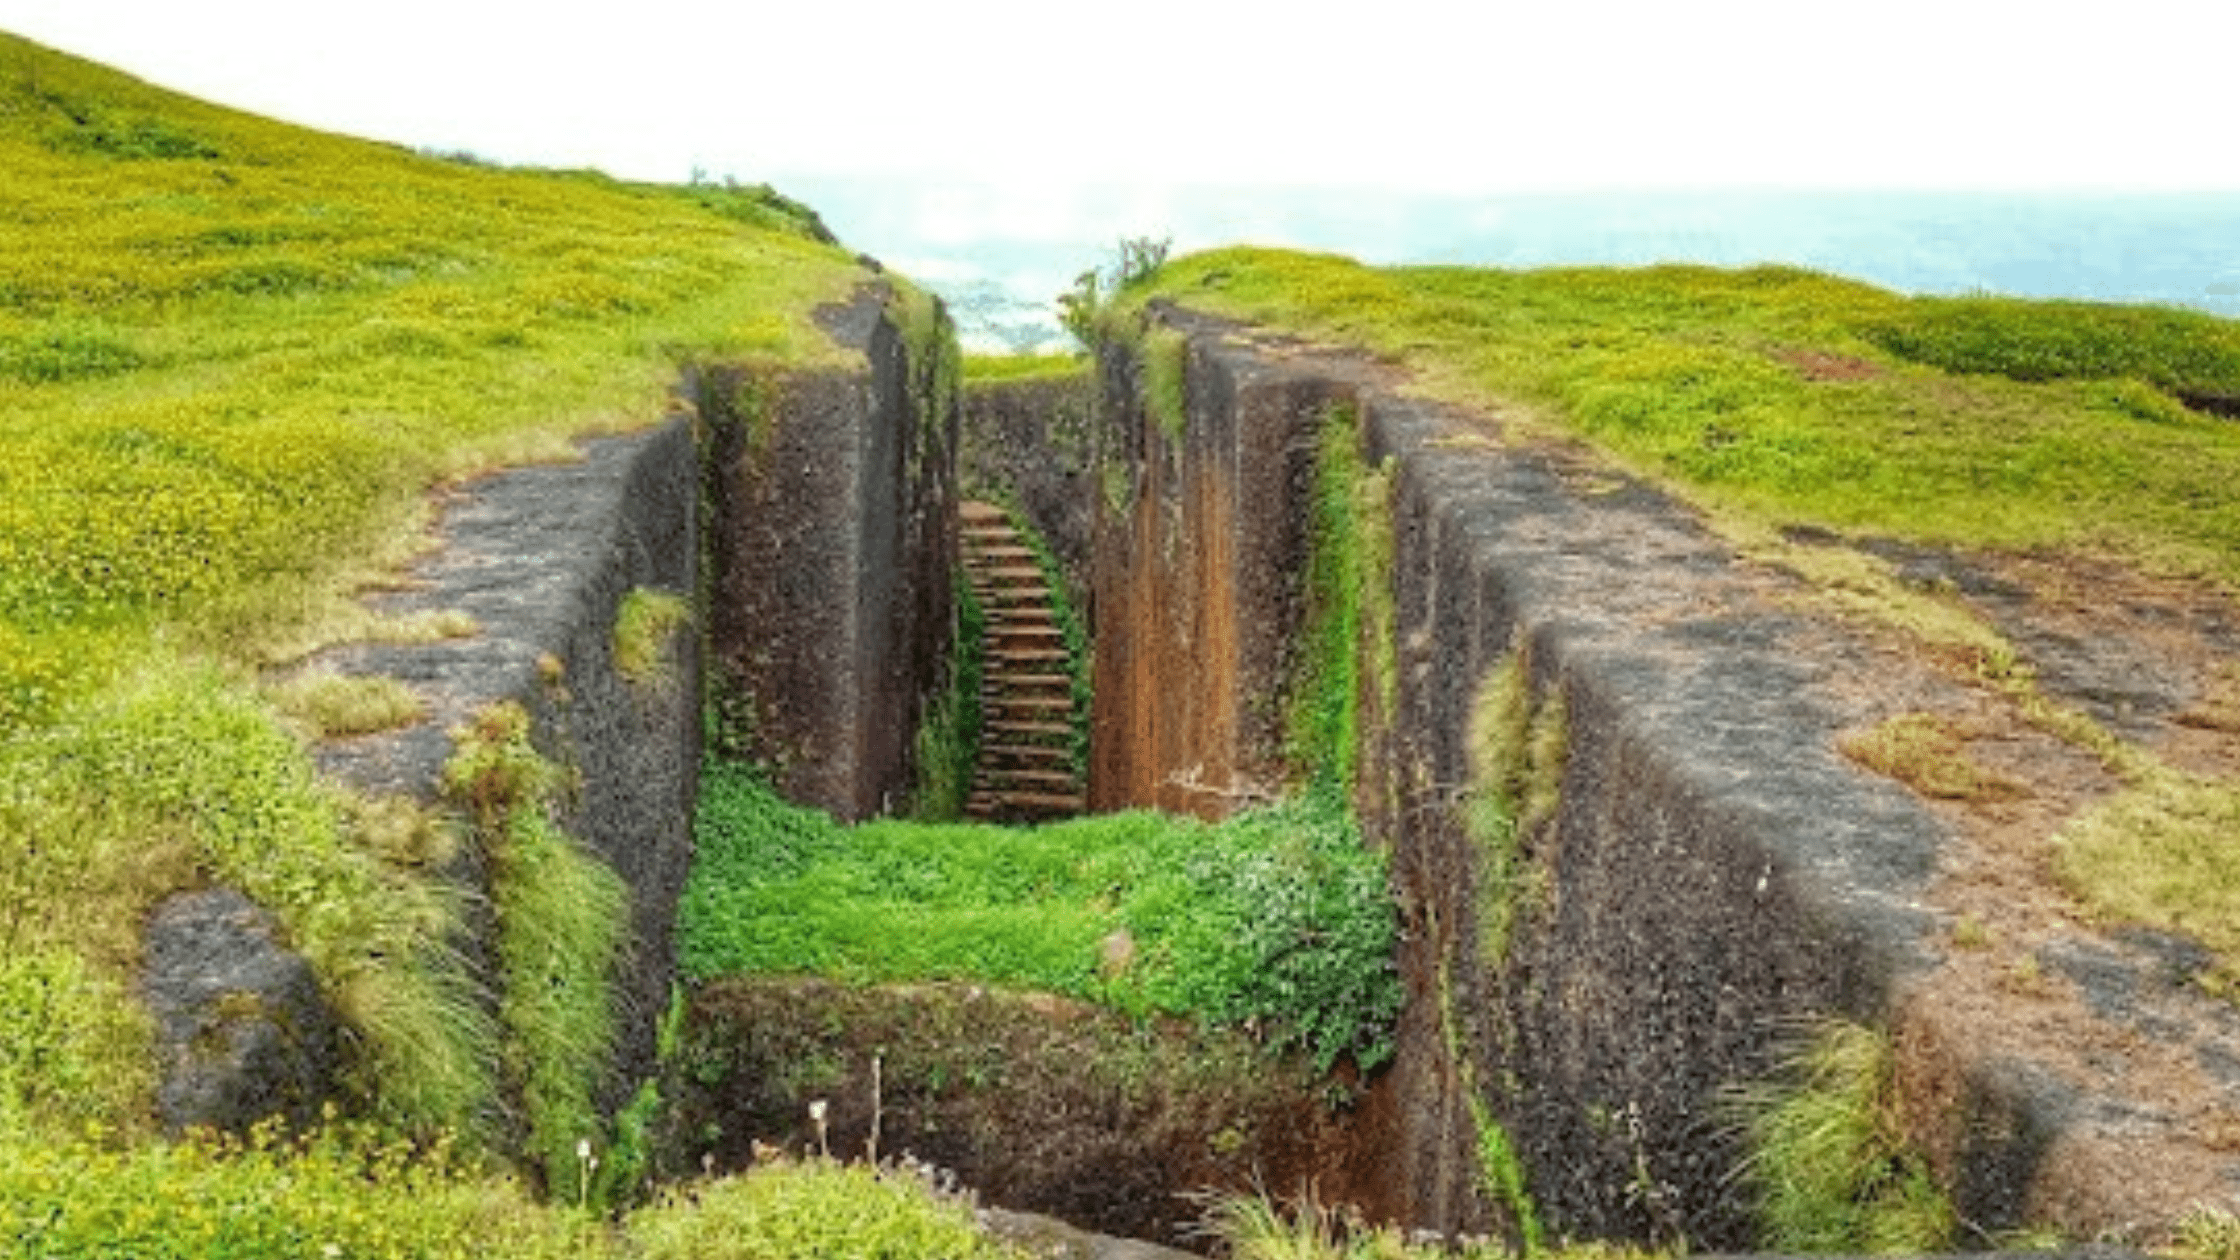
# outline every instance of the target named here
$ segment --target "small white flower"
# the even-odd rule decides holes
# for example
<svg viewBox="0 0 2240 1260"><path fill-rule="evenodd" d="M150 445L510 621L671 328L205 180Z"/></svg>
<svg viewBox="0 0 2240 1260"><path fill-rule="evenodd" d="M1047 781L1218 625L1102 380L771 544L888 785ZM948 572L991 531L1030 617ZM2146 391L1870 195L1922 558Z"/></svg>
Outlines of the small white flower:
<svg viewBox="0 0 2240 1260"><path fill-rule="evenodd" d="M812 1101L809 1105L809 1112L811 1120L820 1125L824 1122L827 1112L827 1104L825 1100L819 1099Z"/></svg>
<svg viewBox="0 0 2240 1260"><path fill-rule="evenodd" d="M580 1139L576 1147L576 1151L579 1161L589 1161L593 1152L589 1138Z"/></svg>

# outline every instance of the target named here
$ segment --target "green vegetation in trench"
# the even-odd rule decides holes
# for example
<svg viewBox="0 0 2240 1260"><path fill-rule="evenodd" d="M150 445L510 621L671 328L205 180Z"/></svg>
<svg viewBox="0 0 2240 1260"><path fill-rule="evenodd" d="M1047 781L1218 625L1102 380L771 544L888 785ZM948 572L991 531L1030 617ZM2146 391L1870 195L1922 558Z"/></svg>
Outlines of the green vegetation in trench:
<svg viewBox="0 0 2240 1260"><path fill-rule="evenodd" d="M1926 1254L1950 1249L1957 1218L1954 1209L1907 1135L1896 1094L1893 1055L1883 1035L1853 1024L1832 1021L1819 1029L1791 1062L1787 1080L1753 1088L1738 1101L1752 1153L1744 1171L1759 1193L1764 1247L1791 1254Z"/></svg>
<svg viewBox="0 0 2240 1260"><path fill-rule="evenodd" d="M1213 824L1143 813L1107 815L1024 829L879 821L850 828L777 799L751 769L717 762L706 767L695 864L680 914L680 966L693 981L747 973L813 973L856 983L967 979L1073 996L1136 1014L1186 1014L1219 1026L1261 1026L1271 1048L1300 1048L1325 1071L1344 1053L1368 1069L1388 1058L1401 995L1392 960L1394 923L1382 857L1366 849L1349 814L1333 794L1317 793Z"/></svg>
<svg viewBox="0 0 2240 1260"><path fill-rule="evenodd" d="M1392 592L1391 466L1370 467L1362 452L1358 410L1338 405L1325 413L1318 431L1299 664L1286 721L1287 753L1300 780L1327 785L1349 798L1358 786L1364 699L1374 702L1376 714L1391 714L1398 700Z"/></svg>
<svg viewBox="0 0 2240 1260"><path fill-rule="evenodd" d="M28 1144L0 1134L0 1234L17 1254L60 1260L128 1255L145 1260L300 1260L304 1257L380 1256L403 1260L907 1260L1025 1260L1023 1255L980 1232L968 1202L939 1195L911 1175L819 1161L775 1163L732 1177L672 1188L614 1221L570 1204L547 1204L444 1146L407 1143L338 1124L299 1142L263 1134L243 1143L211 1140L122 1148L74 1137Z"/></svg>
<svg viewBox="0 0 2240 1260"><path fill-rule="evenodd" d="M868 277L804 212L762 189L633 185L590 173L494 169L285 125L185 98L5 34L0 38L0 397L0 930L8 937L0 987L27 997L3 1014L7 1122L43 1129L97 1119L128 1133L148 1124L150 1036L130 997L137 925L172 891L230 883L275 913L349 1026L351 1107L412 1127L466 1123L479 1114L495 1040L477 1029L475 990L452 955L462 907L440 874L441 831L320 785L277 709L334 733L397 720L403 699L377 682L265 693L256 675L332 641L472 635L460 616L382 619L355 602L355 589L392 572L424 538L430 486L510 462L570 457L570 437L655 421L681 358L842 362L812 313Z"/></svg>
<svg viewBox="0 0 2240 1260"><path fill-rule="evenodd" d="M961 817L971 791L983 721L981 694L986 615L970 583L961 572L952 579L953 622L942 687L927 706L914 742L918 782L910 811L912 817L928 822L953 821Z"/></svg>

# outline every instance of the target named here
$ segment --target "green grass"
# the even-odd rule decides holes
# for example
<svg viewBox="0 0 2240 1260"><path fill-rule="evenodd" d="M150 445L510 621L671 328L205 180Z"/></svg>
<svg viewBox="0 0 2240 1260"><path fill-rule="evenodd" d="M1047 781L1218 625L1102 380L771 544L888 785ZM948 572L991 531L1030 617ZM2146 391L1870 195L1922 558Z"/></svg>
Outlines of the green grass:
<svg viewBox="0 0 2240 1260"><path fill-rule="evenodd" d="M504 1032L503 1082L525 1128L524 1150L541 1168L546 1190L561 1194L575 1169L579 1142L604 1147L605 1126L593 1102L594 1091L606 1080L618 1014L612 991L613 971L627 942L629 893L618 876L559 829L551 815L567 776L530 745L530 716L517 704L504 701L477 714L443 773L445 793L470 811L488 861L497 971L497 1018Z"/></svg>
<svg viewBox="0 0 2240 1260"><path fill-rule="evenodd" d="M10 959L2 984L38 995L39 1029L17 1042L0 1112L33 1126L97 1116L126 1130L147 1122L149 1034L130 1014L136 926L166 893L215 881L236 884L277 914L352 1027L351 1093L371 1115L470 1124L486 1092L495 1038L450 947L462 909L430 871L452 846L439 824L321 787L282 713L340 735L404 719L406 698L376 681L261 690L259 671L341 638L422 639L475 633L457 614L385 622L350 598L408 557L427 525L426 491L443 481L516 460L566 457L572 435L637 427L660 417L680 360L716 356L792 364L842 360L811 314L868 277L801 209L760 188L632 186L590 173L499 170L288 126L184 98L4 34L0 38L0 406L0 925Z"/></svg>
<svg viewBox="0 0 2240 1260"><path fill-rule="evenodd" d="M1895 1097L1893 1054L1881 1034L1855 1025L1830 1022L1794 1057L1787 1082L1747 1094L1740 1100L1752 1152L1745 1173L1759 1195L1764 1247L1791 1254L1921 1254L1951 1247L1957 1218L1922 1157L1908 1142Z"/></svg>
<svg viewBox="0 0 2240 1260"><path fill-rule="evenodd" d="M1086 375L1091 371L1093 360L1075 353L1053 353L1049 354L967 355L962 356L962 378L966 385L1027 380L1058 379Z"/></svg>
<svg viewBox="0 0 2240 1260"><path fill-rule="evenodd" d="M1910 299L1850 281L1782 267L1727 270L1691 266L1513 271L1429 267L1374 269L1340 258L1232 248L1167 263L1145 293L1404 359L1424 391L1496 409L1538 432L1573 433L1708 506L1755 520L1942 543L2011 547L2102 547L2176 569L2240 581L2240 506L2228 492L2240 470L2240 428L2179 406L2165 390L2240 393L2240 324L2188 312L1998 299Z"/></svg>
<svg viewBox="0 0 2240 1260"><path fill-rule="evenodd" d="M6 1254L61 1260L129 1255L144 1260L312 1260L369 1256L395 1260L705 1260L1008 1260L1018 1254L980 1233L968 1203L937 1195L908 1174L820 1162L771 1164L738 1176L676 1187L616 1221L535 1200L518 1183L488 1174L445 1147L393 1143L346 1127L303 1141L153 1143L125 1150L79 1140L23 1145L0 1136L0 1237Z"/></svg>
<svg viewBox="0 0 2240 1260"><path fill-rule="evenodd" d="M2232 840L2240 831L2240 788L2229 781L2211 781L2166 771L2143 778L2070 822L2057 838L2055 863L2061 877L2097 915L2108 921L2139 924L2187 935L2213 951L2219 962L2199 983L2230 998L2240 999L2240 848Z"/></svg>
<svg viewBox="0 0 2240 1260"><path fill-rule="evenodd" d="M1388 1057L1401 994L1392 964L1394 921L1381 857L1366 850L1345 811L1327 794L1240 816L1217 826L1141 813L1102 816L1031 829L879 822L844 829L824 814L779 802L749 770L715 762L705 772L697 857L680 916L680 967L693 980L748 973L817 974L857 983L969 980L1075 996L1141 1015L1164 1011L1227 1026L1260 1025L1274 1048L1305 1048L1325 1070L1344 1052L1368 1068ZM1100 966L1108 939L1125 932L1134 960L1118 969Z"/></svg>
<svg viewBox="0 0 2240 1260"><path fill-rule="evenodd" d="M351 676L315 670L286 680L268 691L272 704L283 714L304 724L314 736L322 738L345 737L394 729L419 722L426 712L426 703L406 685L393 678L377 676Z"/></svg>
<svg viewBox="0 0 2240 1260"><path fill-rule="evenodd" d="M1287 752L1295 776L1303 780L1323 776L1349 795L1355 784L1358 761L1364 603L1374 585L1369 579L1372 567L1363 538L1369 520L1385 518L1384 504L1378 502L1375 516L1359 512L1362 484L1368 475L1359 451L1358 417L1348 408L1333 408L1324 418L1318 431L1301 645L1287 719ZM1389 559L1382 576L1389 578Z"/></svg>
<svg viewBox="0 0 2240 1260"><path fill-rule="evenodd" d="M129 640L169 627L193 645L250 655L335 593L344 558L376 556L415 515L418 493L432 481L516 458L557 455L568 435L652 421L679 355L737 353L805 360L836 355L808 315L862 276L844 253L775 222L758 227L705 208L714 191L631 186L591 176L473 168L275 124L173 96L10 38L0 44L0 160L11 173L0 204L0 472L0 617L11 637L66 646L111 631ZM102 679L84 652L0 664L0 723L36 722ZM197 157L164 157L71 138L138 127L137 119L198 138Z"/></svg>

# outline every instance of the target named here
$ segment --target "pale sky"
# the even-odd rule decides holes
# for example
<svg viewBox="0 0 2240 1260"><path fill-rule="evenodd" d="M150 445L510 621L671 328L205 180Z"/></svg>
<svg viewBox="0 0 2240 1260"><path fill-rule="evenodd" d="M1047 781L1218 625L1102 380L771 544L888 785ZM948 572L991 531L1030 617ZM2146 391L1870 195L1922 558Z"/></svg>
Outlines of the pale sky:
<svg viewBox="0 0 2240 1260"><path fill-rule="evenodd" d="M1528 4L1458 0L1039 0L614 0L592 7L548 0L0 0L0 28L113 65L160 84L285 120L422 147L463 149L506 162L596 166L622 176L680 181L696 169L758 181L798 174L907 173L977 179L1274 182L1485 192L1655 186L2240 189L2240 7L2227 0L2139 0L2085 7L2034 0L1541 0Z"/></svg>

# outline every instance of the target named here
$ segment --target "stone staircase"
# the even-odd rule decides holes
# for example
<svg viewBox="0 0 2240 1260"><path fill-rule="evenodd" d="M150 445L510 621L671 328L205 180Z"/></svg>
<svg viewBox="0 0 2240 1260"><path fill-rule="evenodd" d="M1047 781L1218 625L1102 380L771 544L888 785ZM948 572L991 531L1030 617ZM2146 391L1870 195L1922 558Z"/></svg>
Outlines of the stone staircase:
<svg viewBox="0 0 2240 1260"><path fill-rule="evenodd" d="M1077 815L1085 809L1086 790L1072 763L1073 707L1070 656L1053 610L1052 596L1036 558L999 507L970 501L960 507L962 559L970 585L985 614L982 686L982 733L972 789L966 805L967 817L996 822L1036 822Z"/></svg>

